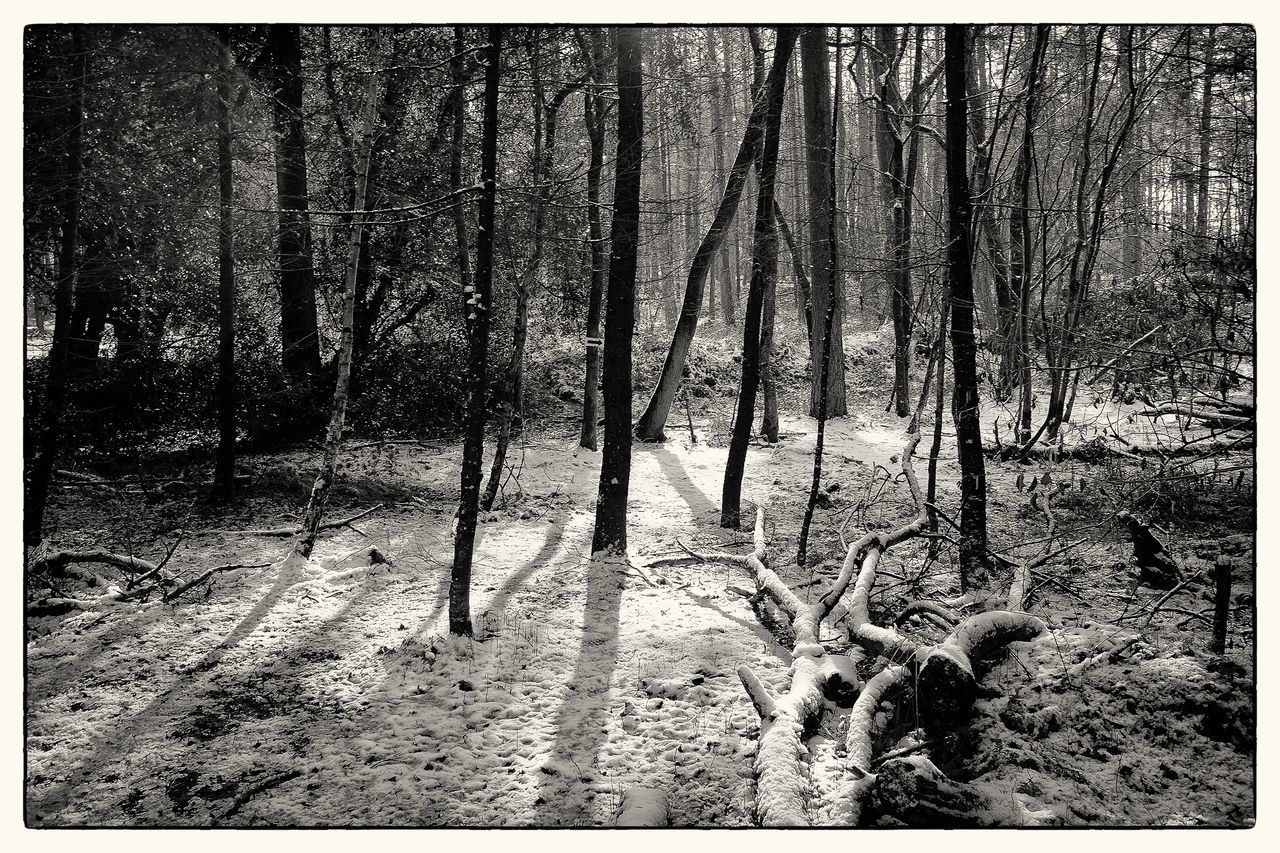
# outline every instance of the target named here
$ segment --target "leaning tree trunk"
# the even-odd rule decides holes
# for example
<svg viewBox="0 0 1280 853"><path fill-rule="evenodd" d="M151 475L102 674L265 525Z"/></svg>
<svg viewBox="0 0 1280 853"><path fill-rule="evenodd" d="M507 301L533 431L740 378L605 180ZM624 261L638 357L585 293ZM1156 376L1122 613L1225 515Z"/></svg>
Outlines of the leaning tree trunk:
<svg viewBox="0 0 1280 853"><path fill-rule="evenodd" d="M766 104L763 151L758 165L759 191L754 227L754 240L751 281L744 318L744 346L742 362L742 381L726 466L722 497L721 527L736 529L740 526L741 491L747 448L750 442L759 372L761 316L765 292L776 275L777 249L773 212L780 125L786 79L785 72L796 37L796 28L782 27L778 30L774 51L773 63L759 99Z"/></svg>
<svg viewBox="0 0 1280 853"><path fill-rule="evenodd" d="M984 579L987 545L985 463L981 445L974 323L971 232L972 209L967 172L967 95L966 26L949 24L945 29L947 180L949 220L948 271L950 288L953 389L952 409L957 433L958 456L961 470L961 517L960 578L962 592Z"/></svg>
<svg viewBox="0 0 1280 853"><path fill-rule="evenodd" d="M756 98L714 219L696 252L688 275L683 305L661 373L647 406L635 428L636 435L643 441L665 441L665 424L679 387L691 343L695 334L707 276L726 232L732 225L745 184L763 135L766 104L762 98Z"/></svg>
<svg viewBox="0 0 1280 853"><path fill-rule="evenodd" d="M48 371L43 410L33 456L29 463L24 499L23 528L24 544L32 548L40 543L47 495L60 440L60 428L65 404L69 341L76 288L76 260L80 222L83 163L83 131L85 107L85 91L89 70L88 53L82 28L76 25L71 31L73 64L69 78L71 92L67 105L64 158L65 165L64 186L59 198L61 236L57 261L57 282L54 299L54 328L48 360Z"/></svg>
<svg viewBox="0 0 1280 853"><path fill-rule="evenodd" d="M356 279L359 265L361 239L365 224L365 204L369 166L373 148L380 89L380 77L377 66L381 56L382 29L374 26L372 47L373 71L368 74L363 119L363 135L357 155L354 193L345 282L342 291L342 322L337 360L337 374L321 469L315 480L303 515L302 532L295 549L303 559L310 556L318 533L324 508L336 474L337 460L345 418L352 366Z"/></svg>
<svg viewBox="0 0 1280 853"><path fill-rule="evenodd" d="M501 26L488 27L489 42L486 61L481 154L481 195L479 204L475 290L468 298L465 319L470 344L467 377L467 411L460 488L460 501L454 541L454 557L450 580L449 611L450 634L471 636L470 601L470 580L478 512L484 440L488 342L491 322L491 296L496 198L498 98Z"/></svg>
<svg viewBox="0 0 1280 853"><path fill-rule="evenodd" d="M601 466L592 551L626 555L626 526L631 454L632 337L634 329L636 262L639 231L640 174L643 155L642 52L642 30L632 27L617 28L618 137L606 316L603 376L604 392L605 440ZM692 310L696 321L697 301Z"/></svg>
<svg viewBox="0 0 1280 853"><path fill-rule="evenodd" d="M236 386L234 350L235 346L235 289L232 209L234 189L233 182L231 109L231 54L227 33L217 34L218 64L216 71L216 128L219 192L219 286L218 295L219 341L218 352L219 370L215 393L217 403L219 435L211 498L217 502L228 502L234 499L234 482L236 462Z"/></svg>
<svg viewBox="0 0 1280 853"><path fill-rule="evenodd" d="M839 283L831 259L836 256L831 247L835 232L833 216L835 189L830 163L835 156L831 84L825 27L809 27L800 33L800 58L803 69L802 86L804 103L806 167L809 209L810 255L812 262L810 300L812 317L825 317L828 300L839 300ZM817 418L822 395L819 388L821 365L824 359L820 348L825 344L829 350L826 395L828 416L844 416L847 411L845 390L842 313L837 303L832 336L828 339L811 336L811 382L810 415Z"/></svg>

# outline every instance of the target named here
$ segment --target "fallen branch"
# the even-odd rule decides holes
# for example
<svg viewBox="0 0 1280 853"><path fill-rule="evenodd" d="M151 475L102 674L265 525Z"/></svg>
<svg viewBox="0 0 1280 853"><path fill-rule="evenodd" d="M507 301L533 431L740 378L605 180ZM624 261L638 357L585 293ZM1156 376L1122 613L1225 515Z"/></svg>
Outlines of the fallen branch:
<svg viewBox="0 0 1280 853"><path fill-rule="evenodd" d="M165 594L163 600L167 603L175 600L194 587L210 579L213 575L228 571L245 568L264 568L273 564L268 562L266 563L244 564L229 564L212 568L204 572L194 579Z"/></svg>
<svg viewBox="0 0 1280 853"><path fill-rule="evenodd" d="M228 530L210 531L215 533L251 536L284 538L301 534L302 526L293 527L240 531ZM351 527L353 523L365 517L382 508L384 504L380 503L368 509L342 520L324 523L318 527L318 531L323 531L345 527Z"/></svg>
<svg viewBox="0 0 1280 853"><path fill-rule="evenodd" d="M160 568L157 564L129 555L123 555L100 550L89 551L54 551L34 561L31 566L32 571L47 570L56 570L70 564L79 563L94 563L110 565L128 573L134 574L155 572Z"/></svg>

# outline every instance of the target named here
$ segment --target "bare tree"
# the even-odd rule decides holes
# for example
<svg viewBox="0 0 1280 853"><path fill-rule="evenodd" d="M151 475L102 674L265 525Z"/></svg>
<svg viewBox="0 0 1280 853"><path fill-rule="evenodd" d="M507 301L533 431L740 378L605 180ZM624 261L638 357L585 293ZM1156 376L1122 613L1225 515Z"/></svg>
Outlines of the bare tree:
<svg viewBox="0 0 1280 853"><path fill-rule="evenodd" d="M367 76L362 135L356 157L351 227L348 243L346 278L342 291L342 315L335 387L324 447L321 469L314 482L303 515L302 532L295 551L304 558L310 556L318 533L326 502L336 475L337 461L345 420L351 376L356 288L362 235L365 229L365 205L369 167L374 141L381 85L377 65L381 61L382 45L382 29L374 26L371 53L373 68Z"/></svg>
<svg viewBox="0 0 1280 853"><path fill-rule="evenodd" d="M449 602L450 634L469 635L473 632L470 614L470 581L481 486L487 382L487 355L490 330L496 199L498 97L502 27L492 25L488 30L481 152L481 191L478 220L475 291L467 296L465 317L469 342L467 381L467 416L461 473L459 510L454 539L454 558L451 572Z"/></svg>
<svg viewBox="0 0 1280 853"><path fill-rule="evenodd" d="M216 87L216 138L219 193L219 225L218 229L219 263L218 314L219 319L218 376L215 394L217 401L219 436L211 497L217 502L228 502L234 499L236 456L235 282L232 207L234 200L232 149L231 104L232 58L226 28L218 27L216 33L217 67L215 71Z"/></svg>
<svg viewBox="0 0 1280 853"><path fill-rule="evenodd" d="M756 101L765 103L764 143L758 168L759 190L755 220L751 283L743 322L744 338L741 385L726 466L722 494L721 527L736 529L740 526L741 490L747 450L751 435L759 373L761 318L764 295L776 273L777 243L774 221L774 192L782 111L786 80L786 70L797 35L796 28L780 27L777 34L772 65Z"/></svg>
<svg viewBox="0 0 1280 853"><path fill-rule="evenodd" d="M631 456L632 335L634 328L636 261L639 227L640 177L644 139L641 29L623 26L615 31L617 54L618 112L617 152L605 329L605 346L603 367L605 434L592 548L593 553L625 554L627 543L627 509Z"/></svg>

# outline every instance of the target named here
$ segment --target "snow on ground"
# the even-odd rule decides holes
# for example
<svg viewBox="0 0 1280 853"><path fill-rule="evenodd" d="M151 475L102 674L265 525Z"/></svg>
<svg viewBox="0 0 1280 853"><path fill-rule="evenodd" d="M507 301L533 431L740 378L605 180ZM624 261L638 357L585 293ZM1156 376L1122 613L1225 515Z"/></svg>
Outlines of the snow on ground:
<svg viewBox="0 0 1280 853"><path fill-rule="evenodd" d="M388 505L348 530L323 536L312 563L284 562L285 542L235 533L189 535L173 559L187 574L222 563L275 561L273 568L222 573L206 599L124 606L29 621L27 717L28 818L33 825L600 825L614 821L627 791L662 790L675 825L746 825L752 820L752 763L759 722L734 673L743 662L771 687L785 688L789 657L736 591L746 580L735 567L649 564L688 545L745 549L750 536L717 527L725 450L718 412L731 398L709 397L712 418L695 422L696 444L674 416L666 444L633 447L628 563L589 561L599 455L576 449L570 437L534 440L511 451L518 470L503 489L509 504L481 517L471 595L477 638L457 641L447 634L449 527L459 470L461 447L376 446L347 454L340 485L384 488L355 510L385 498ZM838 558L836 529L853 511L851 532L897 524L913 511L898 480L905 422L883 412L884 329L846 336L846 351L867 356L858 368L868 381L850 385L850 416L827 423L824 492L832 500L817 513L811 551ZM750 450L743 501L770 503L770 542L786 579L805 597L819 589L786 567L811 477L815 422L788 414L780 444ZM1103 706L1134 721L1179 711L1159 703L1172 682L1143 665L1107 663L1098 673L1139 679L1138 715L1119 692L1040 699L1024 686L1014 699L1032 710L989 735L994 749L1025 748L1026 733L1056 704L1069 719L1052 750L1076 750L1079 732L1113 725L1088 716ZM1130 762L1149 789L1142 802L1104 808L1106 792L1079 785L1022 794L1040 803L1093 802L1094 812L1058 813L1062 821L1164 821L1169 788L1187 789L1195 775L1148 748ZM1113 596L1091 602L1041 592L1044 615L1104 604L1120 615L1124 573L1099 535L1053 569L1060 581ZM990 463L992 532L999 547L1038 536L1044 522L1013 483L1014 470ZM1230 779L1225 788L1175 802L1179 814L1205 814L1213 797L1244 814L1248 760L1211 738L1197 744ZM1078 430L1100 432L1115 424L1130 441L1149 422L1126 407L1080 399L1072 416ZM114 518L144 509L123 501L90 522L68 516L64 544L121 546ZM256 478L308 486L312 457L302 452L255 460ZM954 429L947 415L939 474L940 504L955 504ZM253 498L230 528L276 527L281 504ZM1038 757L1048 776L1117 772L1100 752L1078 767ZM839 733L818 732L812 768L819 788ZM364 566L342 556L373 543L395 564ZM885 577L923 559L906 545L885 560ZM1015 762L990 784L1028 787ZM1174 699L1184 705L1222 704L1181 690ZM82 496L59 501L57 512L84 512ZM943 591L951 575L941 566L926 592ZM1061 473L1085 476L1087 463L1072 462Z"/></svg>
<svg viewBox="0 0 1280 853"><path fill-rule="evenodd" d="M588 560L599 457L562 442L528 447L519 480L527 496L512 512L494 512L479 528L473 589L476 640L456 640L447 635L448 568L451 556L447 513L413 512L376 516L358 526L396 562L362 569L328 559L368 542L350 531L324 539L312 563L223 575L206 601L119 607L72 616L28 644L29 816L36 825L198 824L513 825L602 824L613 819L624 791L639 785L666 790L674 823L739 825L750 821L750 770L757 720L733 670L745 661L765 678L780 679L789 657L725 583L739 581L734 570L709 566L643 568L645 563L677 551L675 537L710 544L714 539L724 448L638 445L633 462L629 560L640 568ZM185 560L263 557L283 551L281 541L215 537L181 553ZM455 448L420 470L440 490L456 480L460 454ZM764 497L765 451L751 451L747 500Z"/></svg>

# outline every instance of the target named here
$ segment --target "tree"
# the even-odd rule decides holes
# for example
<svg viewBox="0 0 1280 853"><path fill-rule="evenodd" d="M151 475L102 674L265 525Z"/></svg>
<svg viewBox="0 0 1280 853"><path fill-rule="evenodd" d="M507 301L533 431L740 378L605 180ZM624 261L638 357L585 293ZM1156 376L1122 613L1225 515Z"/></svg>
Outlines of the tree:
<svg viewBox="0 0 1280 853"><path fill-rule="evenodd" d="M605 431L592 551L624 555L627 547L627 508L631 455L632 340L634 320L637 245L639 233L640 181L644 134L641 30L632 26L615 29L617 60L618 118L616 168L604 340L603 391Z"/></svg>
<svg viewBox="0 0 1280 853"><path fill-rule="evenodd" d="M824 358L821 348L825 344L828 349L827 414L836 417L846 415L843 338L843 316L839 304L839 281L830 260L834 256L831 246L835 229L832 212L835 187L830 165L835 156L829 60L825 27L809 27L800 32L800 45L805 113L805 155L809 208L809 223L812 270L810 288L811 316L825 318L828 301L835 301L834 334L828 339L815 335L811 336L811 378L810 415L817 418L821 404L820 373Z"/></svg>
<svg viewBox="0 0 1280 853"><path fill-rule="evenodd" d="M586 327L585 380L580 446L594 451L598 449L598 428L600 394L601 318L607 267L601 216L600 188L604 153L606 100L601 93L604 82L605 50L601 30L592 27L585 35L580 43L589 68L592 84L584 96L584 120L590 148L586 180L586 195L588 224L587 243L591 267Z"/></svg>
<svg viewBox="0 0 1280 853"><path fill-rule="evenodd" d="M54 464L59 448L66 395L68 346L76 286L77 253L80 227L83 162L83 133L85 117L85 90L90 71L89 54L83 29L78 26L71 28L71 67L65 72L66 100L61 132L65 145L60 158L65 180L57 193L60 231L54 300L54 326L48 361L48 371L41 423L34 444L34 452L28 457L24 499L23 532L24 544L32 548L41 542L45 507ZM27 110L33 109L29 100Z"/></svg>
<svg viewBox="0 0 1280 853"><path fill-rule="evenodd" d="M466 321L469 345L466 422L461 473L460 500L454 539L454 558L451 572L449 602L450 634L471 636L472 632L470 613L470 581L481 484L485 422L488 347L491 322L496 200L498 100L502 30L498 25L488 28L488 45L485 75L481 153L481 194L478 215L475 280L475 291L468 295Z"/></svg>
<svg viewBox="0 0 1280 853"><path fill-rule="evenodd" d="M295 549L303 558L309 557L314 546L327 500L337 472L337 461L345 421L351 377L354 345L353 331L356 302L356 282L359 272L361 243L365 227L365 203L370 165L375 136L380 92L380 74L377 65L381 60L382 28L374 27L370 55L373 67L367 75L362 135L356 154L351 228L348 242L346 276L342 291L342 312L335 387L325 441L321 469L314 482L303 514L302 531Z"/></svg>
<svg viewBox="0 0 1280 853"><path fill-rule="evenodd" d="M738 529L741 519L741 492L746 456L752 429L757 388L759 380L761 319L764 296L776 274L777 240L774 222L774 198L781 120L786 80L786 70L797 35L796 28L780 27L777 32L771 68L758 96L758 101L765 104L763 147L758 165L759 189L753 232L753 251L751 280L743 322L744 339L741 383L722 489L721 527Z"/></svg>
<svg viewBox="0 0 1280 853"><path fill-rule="evenodd" d="M558 113L567 98L584 84L585 76L561 85L549 102L545 98L541 74L541 57L536 32L530 48L530 64L533 87L534 126L532 179L537 188L532 216L533 244L531 255L517 282L511 353L502 388L498 430L490 475L481 502L481 509L491 509L501 483L514 420L522 393L525 348L528 326L528 308L530 293L541 272L546 238L547 214L554 177L554 164Z"/></svg>
<svg viewBox="0 0 1280 853"><path fill-rule="evenodd" d="M962 591L983 578L987 547L985 463L981 444L974 322L971 231L972 207L967 169L968 147L966 95L968 64L965 26L948 24L945 29L947 180L949 239L947 259L950 294L952 361L954 374L952 408L957 434L957 452L961 470L961 535L960 562Z"/></svg>
<svg viewBox="0 0 1280 853"><path fill-rule="evenodd" d="M809 532L820 487L826 421L828 413L828 381L831 367L832 347L820 344L821 362L816 384L820 391L814 454L814 462L809 495L800 530L796 561L799 566L805 566ZM829 254L829 266L833 281L838 277L839 263L839 244L836 238L836 222L837 202L833 193L828 198L828 217L829 237L826 248ZM827 342L832 336L841 301L833 296L826 301L820 339ZM841 113L841 77L837 76L832 121L835 126ZM833 184L836 178L836 164L833 150L826 164ZM841 69L840 27L836 27L836 68ZM806 317L806 326L810 329L812 342L811 318Z"/></svg>
<svg viewBox="0 0 1280 853"><path fill-rule="evenodd" d="M282 365L293 381L311 395L321 370L316 308L307 170L307 136L303 112L304 80L302 61L301 28L297 25L274 24L266 28L272 98L278 202L278 242L280 302L280 325Z"/></svg>
<svg viewBox="0 0 1280 853"><path fill-rule="evenodd" d="M712 223L700 244L692 262L688 276L683 305L661 373L644 412L636 425L636 435L644 441L665 441L665 424L679 387L691 343L696 332L705 283L716 253L728 229L732 226L742 192L764 134L766 104L763 98L756 98L741 142Z"/></svg>
<svg viewBox="0 0 1280 853"><path fill-rule="evenodd" d="M216 394L218 413L219 439L211 496L218 502L230 502L234 497L236 458L236 429L235 302L236 298L232 212L234 197L232 151L231 102L231 85L232 63L227 31L221 27L217 33L216 103L215 107L219 194L218 260L219 270L218 311L219 320L218 375Z"/></svg>

